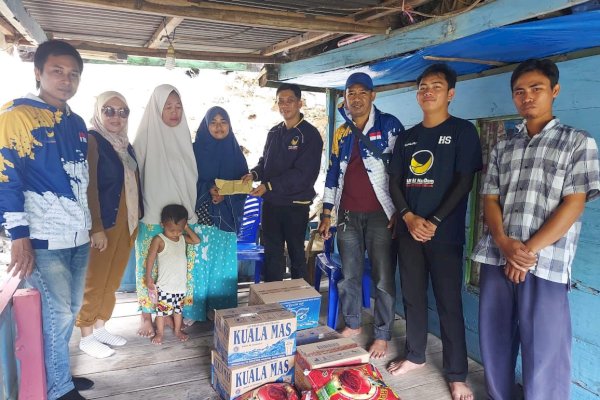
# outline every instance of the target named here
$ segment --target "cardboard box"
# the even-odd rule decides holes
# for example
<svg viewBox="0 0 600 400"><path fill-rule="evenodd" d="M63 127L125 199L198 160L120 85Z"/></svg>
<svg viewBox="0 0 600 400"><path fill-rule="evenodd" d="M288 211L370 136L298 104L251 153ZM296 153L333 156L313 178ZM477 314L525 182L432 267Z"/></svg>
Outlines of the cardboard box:
<svg viewBox="0 0 600 400"><path fill-rule="evenodd" d="M309 283L302 279L294 279L294 280L271 282L251 285L250 290L249 305L253 305L277 303L296 314L298 330L313 328L318 326L321 300L321 294L314 289Z"/></svg>
<svg viewBox="0 0 600 400"><path fill-rule="evenodd" d="M296 335L296 347L307 344L326 341L341 338L341 336L338 332L326 325L322 325L314 328L298 331Z"/></svg>
<svg viewBox="0 0 600 400"><path fill-rule="evenodd" d="M304 345L297 348L296 361L295 384L301 390L310 390L311 386L309 381L305 378L305 370L309 371L314 369L330 367L355 365L368 363L371 355L350 338L341 338L332 340Z"/></svg>
<svg viewBox="0 0 600 400"><path fill-rule="evenodd" d="M214 344L216 350L227 365L232 366L267 360L295 354L296 346L296 318L293 313L284 309L278 304L263 305L215 311L215 321Z"/></svg>
<svg viewBox="0 0 600 400"><path fill-rule="evenodd" d="M267 383L276 382L284 382L293 383L294 373L294 356L289 356L277 358L261 362L235 366L228 366L226 362L213 350L211 353L211 384L223 400L231 400L251 390Z"/></svg>

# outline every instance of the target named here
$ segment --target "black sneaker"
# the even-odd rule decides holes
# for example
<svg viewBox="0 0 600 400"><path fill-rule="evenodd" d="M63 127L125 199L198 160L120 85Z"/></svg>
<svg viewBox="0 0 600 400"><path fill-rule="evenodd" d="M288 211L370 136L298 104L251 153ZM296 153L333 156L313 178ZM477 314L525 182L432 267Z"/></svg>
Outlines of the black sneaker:
<svg viewBox="0 0 600 400"><path fill-rule="evenodd" d="M83 391L92 389L94 386L94 382L91 380L87 378L81 377L73 377L72 380L76 390L79 391Z"/></svg>
<svg viewBox="0 0 600 400"><path fill-rule="evenodd" d="M85 398L79 394L79 392L75 389L72 390L62 396L57 399L60 400L86 400L86 398Z"/></svg>

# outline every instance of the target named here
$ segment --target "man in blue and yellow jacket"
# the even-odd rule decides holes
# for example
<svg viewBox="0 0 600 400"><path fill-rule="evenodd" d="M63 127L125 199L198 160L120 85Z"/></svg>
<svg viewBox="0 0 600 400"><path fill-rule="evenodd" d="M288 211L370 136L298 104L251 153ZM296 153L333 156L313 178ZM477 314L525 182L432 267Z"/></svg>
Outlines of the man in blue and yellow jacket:
<svg viewBox="0 0 600 400"><path fill-rule="evenodd" d="M372 278L376 288L375 299L374 341L369 350L373 359L385 356L388 342L391 338L391 327L394 320L395 285L394 276L395 262L392 258L392 231L396 211L389 193L389 180L386 168L397 137L404 129L399 120L392 115L380 111L373 104L375 94L370 76L364 73L353 73L346 81L343 105L338 109L345 121L335 132L325 184L324 207L319 229L324 238L328 238L332 209L337 211L337 240L344 278L338 283L342 312L346 327L341 333L348 338L361 332L362 288L362 278L364 270L364 255L366 249L372 268Z"/></svg>
<svg viewBox="0 0 600 400"><path fill-rule="evenodd" d="M52 39L40 45L34 56L35 75L39 94L11 101L0 110L0 222L10 235L12 240L9 272L26 279L28 283L40 292L42 309L42 326L48 399L84 400L75 387L70 371L68 344L77 314L81 305L88 260L91 219L88 204L87 130L84 121L70 109L66 103L77 91L83 66L81 56L70 44Z"/></svg>

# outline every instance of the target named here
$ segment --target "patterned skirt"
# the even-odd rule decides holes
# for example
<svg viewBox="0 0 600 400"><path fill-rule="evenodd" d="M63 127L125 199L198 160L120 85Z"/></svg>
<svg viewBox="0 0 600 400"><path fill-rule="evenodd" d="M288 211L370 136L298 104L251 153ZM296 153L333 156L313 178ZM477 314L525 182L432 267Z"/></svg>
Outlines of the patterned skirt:
<svg viewBox="0 0 600 400"><path fill-rule="evenodd" d="M194 229L202 241L198 247L199 262L193 264L188 270L188 287L184 302L183 317L195 321L206 321L208 310L237 307L237 284L238 280L237 257L237 238L235 233L222 231L214 226L200 225L195 225Z"/></svg>

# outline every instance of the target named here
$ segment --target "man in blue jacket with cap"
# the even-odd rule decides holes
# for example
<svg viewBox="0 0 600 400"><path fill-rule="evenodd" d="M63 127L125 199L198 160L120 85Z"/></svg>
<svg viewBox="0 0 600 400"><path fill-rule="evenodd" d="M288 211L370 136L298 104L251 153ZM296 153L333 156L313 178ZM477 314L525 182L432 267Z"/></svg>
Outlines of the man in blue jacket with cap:
<svg viewBox="0 0 600 400"><path fill-rule="evenodd" d="M391 327L394 320L395 287L394 274L396 261L392 257L392 230L396 211L389 193L388 174L385 170L397 137L405 129L396 117L378 110L374 105L375 94L371 77L360 71L349 76L345 84L344 102L338 109L345 121L335 132L332 144L329 166L326 177L323 212L318 230L324 238L328 238L332 211L335 207L337 215L337 241L342 263L343 278L338 284L342 311L346 327L342 332L343 336L350 337L361 333L362 283L366 251L372 267L372 275L375 291L374 341L369 350L373 358L385 357L388 342L391 338Z"/></svg>

